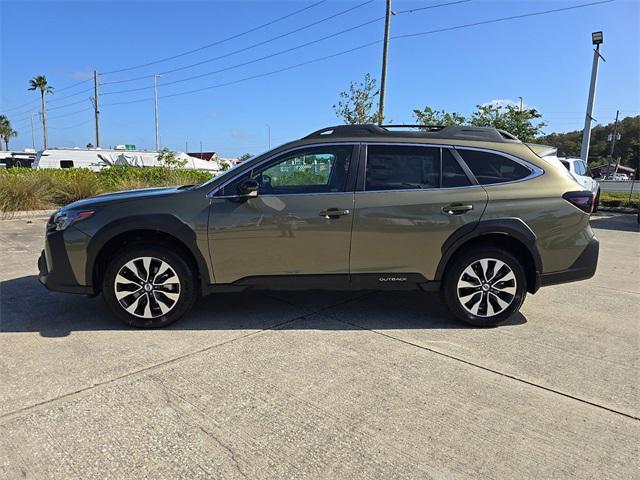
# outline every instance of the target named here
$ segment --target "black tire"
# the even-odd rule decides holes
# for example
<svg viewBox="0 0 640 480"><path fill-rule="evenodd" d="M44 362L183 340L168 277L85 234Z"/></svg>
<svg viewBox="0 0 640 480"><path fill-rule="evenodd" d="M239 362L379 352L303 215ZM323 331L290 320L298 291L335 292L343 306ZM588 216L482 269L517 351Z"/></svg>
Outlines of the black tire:
<svg viewBox="0 0 640 480"><path fill-rule="evenodd" d="M166 247L157 245L132 245L114 256L109 262L102 280L102 293L107 304L116 316L128 325L140 328L159 328L171 324L186 314L192 307L197 297L196 281L193 269L187 261L178 254ZM127 264L136 266L136 271L127 268ZM126 277L123 282L116 283L116 278L123 280L122 274ZM133 312L128 311L125 307L128 303ZM147 277L141 281L146 272ZM117 295L121 296L120 301Z"/></svg>
<svg viewBox="0 0 640 480"><path fill-rule="evenodd" d="M524 269L519 261L513 255L506 251L493 248L483 247L472 249L457 256L447 268L444 277L442 287L442 295L449 310L455 317L470 325L482 327L492 327L502 324L518 312L526 296L526 278ZM468 267L475 272L476 277L462 276ZM481 260L487 260L487 273L483 274ZM511 285L511 277L510 273L502 274L508 270L512 273L515 285ZM489 277L489 282L477 280L482 276ZM504 263L508 269L503 269L499 262ZM471 312L478 305L476 314ZM490 287L482 287L483 283L487 283ZM499 279L493 280L496 275L500 275ZM479 282L479 287L475 286L475 282ZM474 287L465 287L473 283ZM488 288L487 293L482 288ZM496 271L495 266L501 267ZM459 281L461 286L459 290Z"/></svg>
<svg viewBox="0 0 640 480"><path fill-rule="evenodd" d="M598 210L600 198L600 189L598 189L595 197L594 204L593 213L596 213Z"/></svg>

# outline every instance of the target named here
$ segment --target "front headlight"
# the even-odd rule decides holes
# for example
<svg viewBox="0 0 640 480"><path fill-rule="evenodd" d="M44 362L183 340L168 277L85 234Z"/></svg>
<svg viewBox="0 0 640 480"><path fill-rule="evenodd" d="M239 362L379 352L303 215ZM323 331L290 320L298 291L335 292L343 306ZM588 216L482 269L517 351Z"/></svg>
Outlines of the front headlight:
<svg viewBox="0 0 640 480"><path fill-rule="evenodd" d="M59 231L64 230L70 226L78 222L86 219L92 216L96 212L92 210L72 210L66 211L62 210L54 214L52 221L52 228Z"/></svg>

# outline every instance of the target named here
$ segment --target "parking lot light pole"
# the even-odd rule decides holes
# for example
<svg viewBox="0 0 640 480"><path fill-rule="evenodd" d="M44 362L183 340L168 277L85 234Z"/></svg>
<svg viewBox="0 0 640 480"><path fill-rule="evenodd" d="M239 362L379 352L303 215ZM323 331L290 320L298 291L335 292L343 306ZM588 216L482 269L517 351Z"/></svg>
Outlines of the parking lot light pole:
<svg viewBox="0 0 640 480"><path fill-rule="evenodd" d="M596 88L598 69L600 59L604 60L599 51L600 46L603 42L603 31L592 32L592 44L595 45L589 93L583 133L580 158L587 164L590 140L591 127L593 119L592 115Z"/></svg>

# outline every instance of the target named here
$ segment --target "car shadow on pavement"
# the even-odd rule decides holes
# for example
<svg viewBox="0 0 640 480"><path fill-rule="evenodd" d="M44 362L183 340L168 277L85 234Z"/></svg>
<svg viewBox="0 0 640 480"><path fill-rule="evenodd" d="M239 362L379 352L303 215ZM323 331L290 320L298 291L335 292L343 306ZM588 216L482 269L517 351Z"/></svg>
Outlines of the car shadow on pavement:
<svg viewBox="0 0 640 480"><path fill-rule="evenodd" d="M270 292L246 291L237 293L216 293L200 299L188 315L167 328L171 330L234 330L289 329L308 328L296 321L314 317L314 328L332 330L381 329L474 329L451 317L437 295L414 291L358 292L322 291ZM0 333L36 332L45 337L64 337L76 331L94 331L137 330L122 323L112 315L101 297L89 298L85 296L50 292L39 283L36 275L2 281L0 285ZM513 326L527 323L526 319L520 312L502 326Z"/></svg>
<svg viewBox="0 0 640 480"><path fill-rule="evenodd" d="M631 232L640 232L640 223L638 225L637 214L615 214L611 215L604 213L600 214L596 214L592 215L590 220L592 228L598 229Z"/></svg>

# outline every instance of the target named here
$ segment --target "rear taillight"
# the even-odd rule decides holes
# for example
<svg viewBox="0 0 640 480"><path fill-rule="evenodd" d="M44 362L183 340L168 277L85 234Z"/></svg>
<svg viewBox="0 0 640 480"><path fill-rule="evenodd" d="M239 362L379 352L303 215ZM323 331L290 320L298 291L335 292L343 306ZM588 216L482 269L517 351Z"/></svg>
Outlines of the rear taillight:
<svg viewBox="0 0 640 480"><path fill-rule="evenodd" d="M594 205L594 194L589 191L571 191L573 192L568 192L563 195L564 199L583 211L588 214L592 213Z"/></svg>

